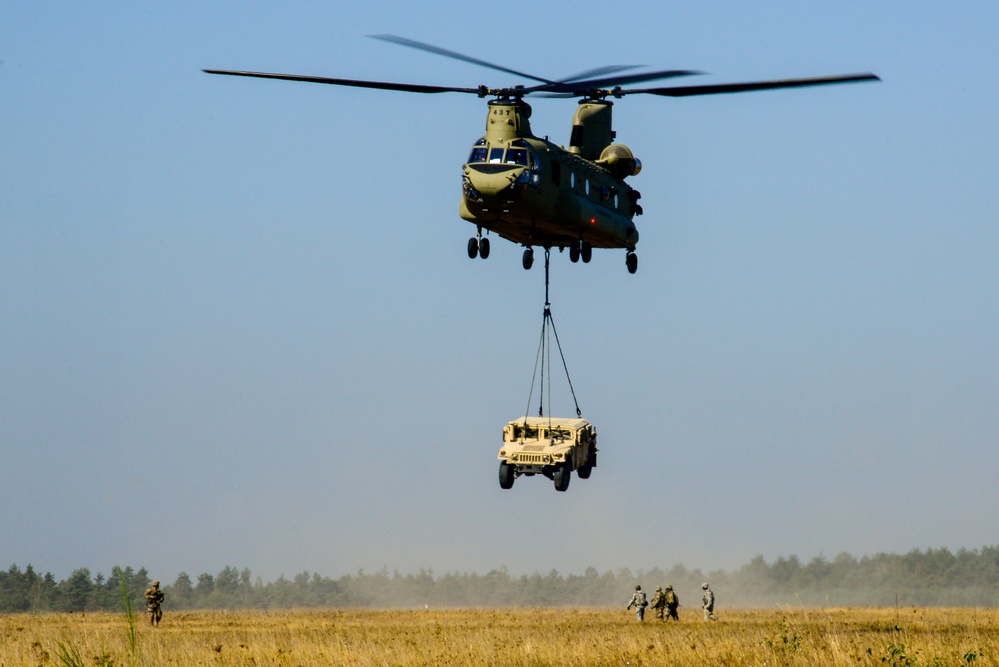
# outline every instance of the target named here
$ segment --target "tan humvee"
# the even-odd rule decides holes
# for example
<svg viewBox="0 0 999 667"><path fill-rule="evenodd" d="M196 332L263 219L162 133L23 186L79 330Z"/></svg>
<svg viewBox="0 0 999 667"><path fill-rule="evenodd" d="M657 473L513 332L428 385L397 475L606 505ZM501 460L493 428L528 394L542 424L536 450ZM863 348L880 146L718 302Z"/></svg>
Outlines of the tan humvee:
<svg viewBox="0 0 999 667"><path fill-rule="evenodd" d="M524 417L506 424L503 433L503 445L499 452L499 482L502 489L510 489L517 476L541 474L553 480L557 491L564 491L568 488L571 473L574 469L580 478L587 479L596 463L597 445L596 430L587 420L579 418Z"/></svg>

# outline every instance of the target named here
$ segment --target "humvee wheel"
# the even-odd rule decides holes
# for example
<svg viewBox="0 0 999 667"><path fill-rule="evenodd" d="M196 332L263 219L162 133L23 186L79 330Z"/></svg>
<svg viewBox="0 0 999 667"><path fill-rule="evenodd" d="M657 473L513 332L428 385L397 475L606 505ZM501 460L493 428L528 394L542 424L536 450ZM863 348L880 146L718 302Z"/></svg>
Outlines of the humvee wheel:
<svg viewBox="0 0 999 667"><path fill-rule="evenodd" d="M584 479L588 479L592 471L592 464L588 462L588 463L578 468L576 472L579 478Z"/></svg>
<svg viewBox="0 0 999 667"><path fill-rule="evenodd" d="M534 255L533 248L529 247L525 249L522 260L523 267L525 270L529 270L532 267L534 259Z"/></svg>
<svg viewBox="0 0 999 667"><path fill-rule="evenodd" d="M571 470L568 463L561 463L555 470L553 476L554 485L556 490L562 492L567 491L571 477Z"/></svg>
<svg viewBox="0 0 999 667"><path fill-rule="evenodd" d="M468 240L467 249L468 257L472 259L476 258L479 252L479 245L478 241L474 236Z"/></svg>
<svg viewBox="0 0 999 667"><path fill-rule="evenodd" d="M511 489L515 479L515 471L514 466L510 465L506 461L501 461L499 465L499 472L498 474L500 487L503 489Z"/></svg>
<svg viewBox="0 0 999 667"><path fill-rule="evenodd" d="M481 238L479 241L479 256L483 259L488 258L490 251L490 242L488 238Z"/></svg>

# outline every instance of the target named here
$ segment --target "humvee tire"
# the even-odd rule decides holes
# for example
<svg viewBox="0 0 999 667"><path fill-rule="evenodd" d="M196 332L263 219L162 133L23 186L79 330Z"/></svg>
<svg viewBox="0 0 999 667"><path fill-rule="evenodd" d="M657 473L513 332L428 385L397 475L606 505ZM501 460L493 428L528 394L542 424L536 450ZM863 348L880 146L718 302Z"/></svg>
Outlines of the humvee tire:
<svg viewBox="0 0 999 667"><path fill-rule="evenodd" d="M508 489L512 488L515 478L515 467L502 460L499 465L499 470L498 474L499 480L499 484L502 489Z"/></svg>
<svg viewBox="0 0 999 667"><path fill-rule="evenodd" d="M554 485L556 490L562 492L566 491L569 486L571 475L571 468L567 463L562 463L557 466L553 474Z"/></svg>

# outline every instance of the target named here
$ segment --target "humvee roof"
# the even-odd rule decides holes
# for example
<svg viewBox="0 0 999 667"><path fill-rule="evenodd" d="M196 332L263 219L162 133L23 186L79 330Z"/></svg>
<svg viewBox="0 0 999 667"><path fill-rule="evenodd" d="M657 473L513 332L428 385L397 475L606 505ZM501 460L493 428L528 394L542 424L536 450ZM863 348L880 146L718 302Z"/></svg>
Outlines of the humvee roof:
<svg viewBox="0 0 999 667"><path fill-rule="evenodd" d="M586 420L581 418L571 418L523 417L508 423L510 424L525 424L529 426L536 427L560 426L576 430L586 427L590 423Z"/></svg>

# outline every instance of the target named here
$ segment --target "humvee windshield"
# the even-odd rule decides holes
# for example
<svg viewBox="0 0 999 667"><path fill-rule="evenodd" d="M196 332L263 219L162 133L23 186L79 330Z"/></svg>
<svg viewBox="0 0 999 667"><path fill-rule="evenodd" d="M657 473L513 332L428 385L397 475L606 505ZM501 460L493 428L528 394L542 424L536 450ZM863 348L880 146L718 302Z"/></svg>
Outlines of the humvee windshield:
<svg viewBox="0 0 999 667"><path fill-rule="evenodd" d="M538 430L532 426L514 425L513 428L513 440L528 439L538 439Z"/></svg>

